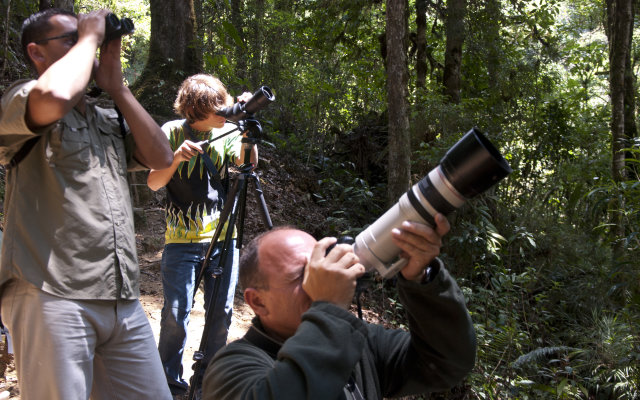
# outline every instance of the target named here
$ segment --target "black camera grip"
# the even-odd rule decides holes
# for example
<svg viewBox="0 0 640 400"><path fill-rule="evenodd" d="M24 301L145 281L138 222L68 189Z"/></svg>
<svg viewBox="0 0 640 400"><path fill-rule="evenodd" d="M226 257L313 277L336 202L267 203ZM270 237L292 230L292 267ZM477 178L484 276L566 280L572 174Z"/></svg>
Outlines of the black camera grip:
<svg viewBox="0 0 640 400"><path fill-rule="evenodd" d="M325 253L325 258L333 248L338 244L353 244L355 241L353 237L349 236L343 236L339 238L338 238L337 242L328 247Z"/></svg>

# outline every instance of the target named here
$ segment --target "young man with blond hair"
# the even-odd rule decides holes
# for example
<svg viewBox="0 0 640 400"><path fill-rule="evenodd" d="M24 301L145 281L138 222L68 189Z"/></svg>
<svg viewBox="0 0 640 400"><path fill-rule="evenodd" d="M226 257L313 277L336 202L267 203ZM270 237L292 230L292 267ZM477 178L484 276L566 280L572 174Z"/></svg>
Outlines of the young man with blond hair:
<svg viewBox="0 0 640 400"><path fill-rule="evenodd" d="M182 361L196 280L218 223L227 191L223 182L227 162L234 162L238 165L257 162L257 149L255 145L242 143L240 134L230 134L208 143L234 128L218 112L231 105L233 100L220 80L210 75L200 74L187 78L180 87L174 106L175 110L183 119L168 122L162 127L174 152L174 160L169 168L150 171L147 183L153 191L165 186L167 195L165 244L161 265L164 296L159 343L158 347L169 387L174 396L180 396L188 390L188 383L182 378ZM207 363L217 350L226 344L228 330L231 323L233 301L237 279L237 252L234 239L227 245L230 249L223 263L223 273L214 278L213 273L221 258L224 243L221 239L215 244L203 276L205 308L208 314L215 279L221 279L215 303L225 307L216 307L216 315L212 316L213 325L209 327L204 360L200 371L204 371ZM243 103L251 98L251 93L245 93L238 98ZM210 171L205 164L207 156L217 171ZM225 238L226 229L233 229L225 226L219 238ZM243 159L249 151L250 160ZM199 382L201 377L191 381Z"/></svg>

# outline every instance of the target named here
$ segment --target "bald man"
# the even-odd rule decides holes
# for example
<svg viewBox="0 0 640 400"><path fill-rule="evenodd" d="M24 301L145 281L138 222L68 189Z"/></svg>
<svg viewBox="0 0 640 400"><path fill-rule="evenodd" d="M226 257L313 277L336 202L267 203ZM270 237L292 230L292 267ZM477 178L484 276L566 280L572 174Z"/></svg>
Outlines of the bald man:
<svg viewBox="0 0 640 400"><path fill-rule="evenodd" d="M240 263L240 281L244 289L244 298L256 315L246 335L217 352L206 372L203 389L203 399L378 399L445 390L459 383L474 365L476 348L475 332L460 289L437 256L442 244L442 236L448 232L449 224L444 216L436 215L436 229L423 224L408 221L392 233L394 242L410 262L400 273L398 288L401 301L408 313L409 331L385 329L381 326L364 322L348 311L356 285L356 281L365 271L350 245L338 244L326 255L326 250L337 241L333 237L317 241L307 233L291 228L283 228L267 232L253 240L244 251Z"/></svg>

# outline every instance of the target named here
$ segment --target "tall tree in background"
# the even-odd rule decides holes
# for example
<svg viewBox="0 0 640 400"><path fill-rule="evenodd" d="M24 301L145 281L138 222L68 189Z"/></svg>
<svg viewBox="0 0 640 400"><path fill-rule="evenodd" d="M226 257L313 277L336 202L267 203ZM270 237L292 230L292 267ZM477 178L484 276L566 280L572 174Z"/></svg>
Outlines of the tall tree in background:
<svg viewBox="0 0 640 400"><path fill-rule="evenodd" d="M407 13L408 5L406 0L387 0L386 7L387 91L387 98L389 119L388 124L388 204L395 202L408 188L410 184L410 145L409 122L407 109L408 81L407 46Z"/></svg>
<svg viewBox="0 0 640 400"><path fill-rule="evenodd" d="M501 97L502 68L501 64L502 58L501 54L502 46L500 34L502 15L500 0L485 0L482 16L483 27L482 32L484 38L483 42L486 48L485 52L489 91L489 101L493 109L491 126L493 130L499 132L502 130L500 126L500 120L503 110L503 103Z"/></svg>
<svg viewBox="0 0 640 400"><path fill-rule="evenodd" d="M416 7L416 88L425 88L426 82L427 67L426 40L426 33L427 23L426 18L427 4L427 0L416 0L415 9Z"/></svg>
<svg viewBox="0 0 640 400"><path fill-rule="evenodd" d="M629 133L635 130L635 103L628 103L633 100L633 96L628 96L627 92L634 93L634 90L630 59L633 22L633 0L607 0L606 4L607 12L607 19L606 28L609 41L611 119L612 179L617 183L622 182L626 179L625 160L625 153L623 149L628 146L627 139ZM612 226L613 252L614 259L618 259L622 254L623 248L621 238L624 237L625 230L620 211L624 204L617 196L612 196L610 221Z"/></svg>
<svg viewBox="0 0 640 400"><path fill-rule="evenodd" d="M9 0L5 4L6 8L5 13L4 34L3 39L3 46L2 51L3 57L2 68L0 71L0 75L4 76L7 69L7 61L8 57L6 56L9 50L9 33L10 25L11 5L11 1Z"/></svg>
<svg viewBox="0 0 640 400"><path fill-rule="evenodd" d="M283 67L285 50L290 27L286 21L292 11L294 2L291 0L281 0L274 3L271 17L275 20L266 34L268 39L268 49L264 50L265 64L262 68L262 75L268 77L268 83L273 88L280 89L284 92L288 92L288 86L292 83L283 77Z"/></svg>
<svg viewBox="0 0 640 400"><path fill-rule="evenodd" d="M74 11L74 0L39 0L39 9L42 10L55 7L56 8L64 9L65 10Z"/></svg>
<svg viewBox="0 0 640 400"><path fill-rule="evenodd" d="M150 34L149 55L145 68L140 77L133 86L134 91L149 111L155 114L172 115L172 106L176 89L185 77L200 71L201 67L201 54L197 51L196 38L196 25L193 0L150 0L151 26Z"/></svg>
<svg viewBox="0 0 640 400"><path fill-rule="evenodd" d="M456 104L460 102L461 78L460 74L462 58L462 49L465 37L465 30L464 19L466 12L466 0L448 0L447 5L445 25L446 37L445 61L443 78L444 92L450 101Z"/></svg>
<svg viewBox="0 0 640 400"><path fill-rule="evenodd" d="M241 1L231 1L231 22L237 33L237 42L234 48L234 57L236 61L236 78L241 81L246 81L247 73L247 44L244 35L245 27L242 3Z"/></svg>
<svg viewBox="0 0 640 400"><path fill-rule="evenodd" d="M255 0L254 9L255 16L249 24L248 26L251 31L247 33L251 36L251 57L249 61L250 79L250 85L249 89L253 90L255 86L261 85L263 49L264 37L264 33L263 24L265 16L265 0Z"/></svg>

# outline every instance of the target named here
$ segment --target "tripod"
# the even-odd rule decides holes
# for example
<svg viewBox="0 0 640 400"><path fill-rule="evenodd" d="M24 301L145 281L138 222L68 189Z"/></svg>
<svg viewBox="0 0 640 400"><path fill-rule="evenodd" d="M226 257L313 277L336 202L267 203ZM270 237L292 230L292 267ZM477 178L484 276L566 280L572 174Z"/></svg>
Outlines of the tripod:
<svg viewBox="0 0 640 400"><path fill-rule="evenodd" d="M244 221L246 209L246 196L249 184L253 182L263 222L269 230L273 226L267 209L259 179L253 170L255 165L246 162L250 156L251 148L245 150L245 163L240 168L240 173L234 178L224 206L221 212L219 221L201 266L200 272L196 280L194 288L194 303L195 295L209 263L209 259L225 225L228 220L228 226L226 232L220 257L217 265L213 271L214 286L209 299L204 328L198 351L194 352L193 358L195 362L193 376L189 391L188 400L194 398L196 388L201 386L201 380L200 371L202 367L202 363L207 355L206 350L209 331L213 321L213 317L220 306L224 308L226 304L218 304L218 294L224 274L232 271L225 271L224 263L232 249L231 245L233 237L234 225L238 227L236 249L241 249L244 230ZM259 124L250 127L250 137L241 139L243 143L257 144L259 140L251 136L251 129L259 129Z"/></svg>

